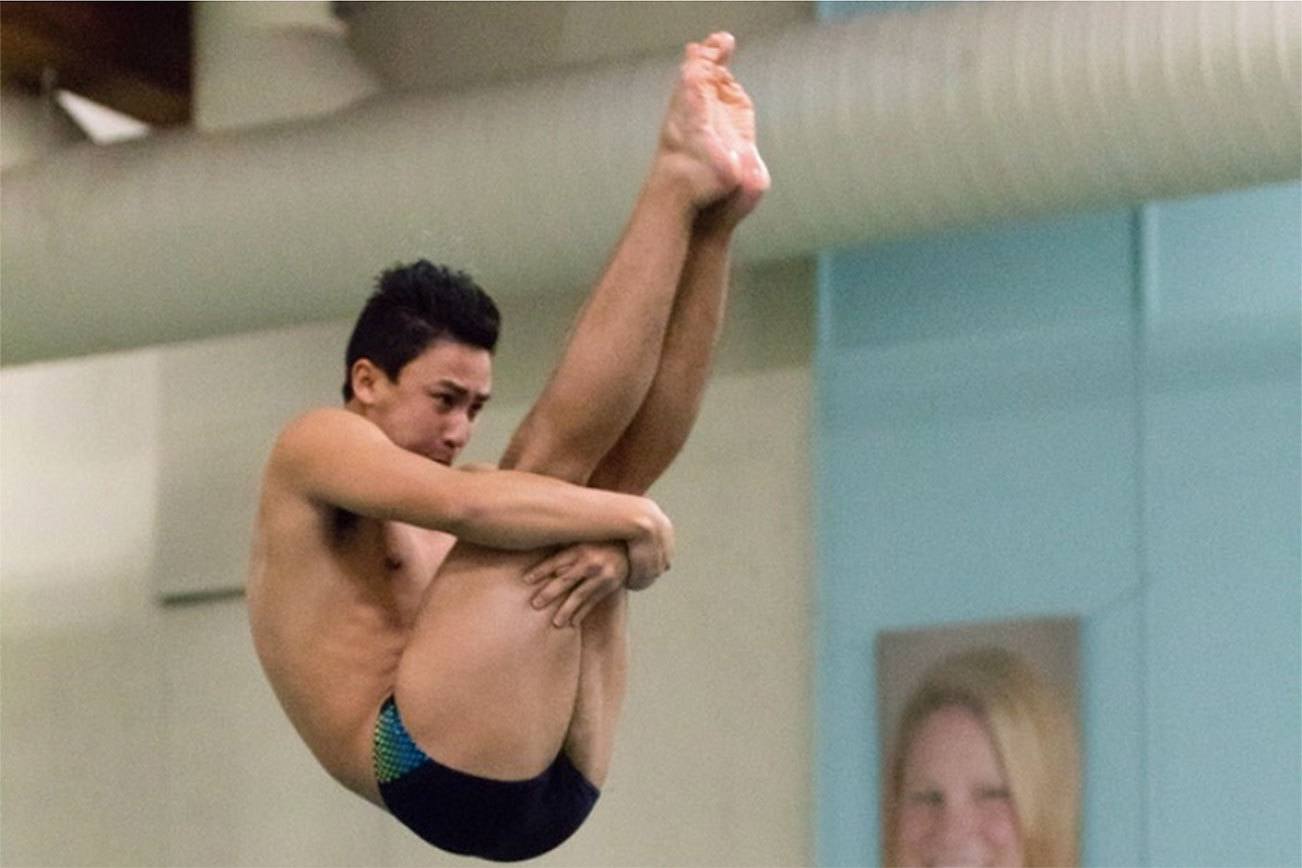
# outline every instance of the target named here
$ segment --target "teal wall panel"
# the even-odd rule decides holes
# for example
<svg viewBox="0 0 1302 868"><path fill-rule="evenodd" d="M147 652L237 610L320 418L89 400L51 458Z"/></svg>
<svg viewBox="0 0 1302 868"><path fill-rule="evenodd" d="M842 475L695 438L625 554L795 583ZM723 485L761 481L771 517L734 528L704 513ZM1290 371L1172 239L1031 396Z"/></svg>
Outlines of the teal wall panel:
<svg viewBox="0 0 1302 868"><path fill-rule="evenodd" d="M1082 696L1084 717L1114 718L1112 693L1136 694L1141 676L1137 602L1140 590L1137 485L1139 365L1135 349L1135 226L1128 212L1067 217L826 254L821 258L818 367L817 540L820 578L819 775L818 857L821 864L870 865L878 852L876 705L872 667L872 645L878 631L933 624L1054 615L1107 614L1098 626L1086 622L1082 640L1089 652ZM1142 729L1132 720L1086 783L1107 818L1135 816L1141 779L1130 757L1139 752ZM1138 858L1132 843L1109 850Z"/></svg>
<svg viewBox="0 0 1302 868"><path fill-rule="evenodd" d="M1101 865L1292 865L1302 862L1299 841L1302 711L1302 280L1300 187L1288 184L1103 214L1081 215L827 253L821 257L817 365L816 540L819 579L816 755L818 863L862 866L878 859L878 737L872 647L882 629L1039 615L1076 614L1082 618L1083 859Z"/></svg>
<svg viewBox="0 0 1302 868"><path fill-rule="evenodd" d="M1302 275L1299 187L1292 185L1149 208L1152 302L1147 331L1144 460L1151 581L1146 591L1149 805L1153 861L1165 865L1295 865L1302 862L1299 817L1302 796L1299 739L1302 735L1302 556L1299 552L1302 420L1299 340Z"/></svg>
<svg viewBox="0 0 1302 868"><path fill-rule="evenodd" d="M1146 782L1144 740L1146 729L1145 685L1142 663L1145 645L1142 597L1137 595L1090 613L1082 622L1081 649L1081 685L1083 778L1082 811L1083 815L1082 858L1086 865L1133 866L1147 864Z"/></svg>
<svg viewBox="0 0 1302 868"><path fill-rule="evenodd" d="M1140 207L824 253L820 258L814 461L817 571L815 777L817 863L867 866L878 862L878 753L873 642L882 629L1073 612L1081 617L1081 713L1083 728L1083 861L1092 865L1302 865L1302 224L1302 186L1291 183ZM822 20L916 8L925 3L819 2Z"/></svg>

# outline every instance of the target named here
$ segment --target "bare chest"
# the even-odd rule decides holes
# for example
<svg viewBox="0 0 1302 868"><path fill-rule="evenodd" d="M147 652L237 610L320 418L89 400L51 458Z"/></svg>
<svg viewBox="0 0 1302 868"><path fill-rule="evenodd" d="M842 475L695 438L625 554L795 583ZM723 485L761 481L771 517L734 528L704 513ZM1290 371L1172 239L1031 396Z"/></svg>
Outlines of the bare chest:
<svg viewBox="0 0 1302 868"><path fill-rule="evenodd" d="M377 576L387 587L404 623L410 625L414 619L426 590L456 540L447 534L397 522L378 523L364 551L356 553L370 563Z"/></svg>

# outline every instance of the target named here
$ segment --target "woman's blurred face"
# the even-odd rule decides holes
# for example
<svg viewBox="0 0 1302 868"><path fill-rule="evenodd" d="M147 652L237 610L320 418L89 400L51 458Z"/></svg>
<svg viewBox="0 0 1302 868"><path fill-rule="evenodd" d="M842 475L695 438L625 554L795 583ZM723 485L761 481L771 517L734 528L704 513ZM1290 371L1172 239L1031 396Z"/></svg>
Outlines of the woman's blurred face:
<svg viewBox="0 0 1302 868"><path fill-rule="evenodd" d="M982 721L967 708L947 705L931 713L916 731L905 758L896 834L896 853L903 866L1023 866L1024 860L1017 817L1003 769Z"/></svg>

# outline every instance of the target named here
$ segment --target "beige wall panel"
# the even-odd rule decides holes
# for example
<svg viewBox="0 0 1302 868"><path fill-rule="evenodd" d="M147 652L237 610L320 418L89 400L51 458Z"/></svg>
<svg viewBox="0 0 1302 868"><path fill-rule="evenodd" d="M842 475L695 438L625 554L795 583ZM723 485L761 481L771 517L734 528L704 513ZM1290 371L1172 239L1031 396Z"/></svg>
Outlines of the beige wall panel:
<svg viewBox="0 0 1302 868"><path fill-rule="evenodd" d="M153 532L156 360L151 352L134 352L87 363L59 363L0 374L0 822L0 864L15 865L163 864L166 860L162 792L166 772L160 756L167 729L161 685L166 648L160 613L151 606L149 585Z"/></svg>
<svg viewBox="0 0 1302 868"><path fill-rule="evenodd" d="M163 605L156 596L157 572L184 555L236 565L247 557L242 542L203 543L205 528L238 527L251 518L236 497L178 504L164 480L180 466L196 491L218 490L233 467L257 467L276 414L290 415L311 396L334 401L347 322L0 371L0 507L2 650L0 805L5 865L439 865L459 862L430 849L373 807L345 792L321 771L285 720L256 664L239 595ZM673 572L635 599L632 685L614 770L598 812L574 840L543 861L555 865L795 865L809 862L809 588L808 465L812 268L802 264L740 274L717 370L696 431L676 465L653 493L677 523L680 549ZM551 368L581 295L564 305L504 298L507 326L498 366L495 400L471 457L494 459Z"/></svg>

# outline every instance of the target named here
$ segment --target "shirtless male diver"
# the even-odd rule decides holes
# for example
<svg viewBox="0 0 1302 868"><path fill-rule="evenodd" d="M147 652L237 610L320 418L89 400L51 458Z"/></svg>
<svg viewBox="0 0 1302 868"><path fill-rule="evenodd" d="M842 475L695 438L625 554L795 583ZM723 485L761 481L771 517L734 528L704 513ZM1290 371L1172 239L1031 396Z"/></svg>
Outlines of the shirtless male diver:
<svg viewBox="0 0 1302 868"><path fill-rule="evenodd" d="M581 311L562 358L495 469L452 469L491 390L491 354L497 337L497 308L467 276L423 263L385 273L350 339L344 407L311 411L291 422L278 437L265 471L247 592L253 643L286 714L324 768L347 788L386 809L425 840L445 850L504 861L530 858L563 843L587 818L607 775L627 674L627 589L645 587L670 564L673 527L654 503L640 496L677 455L697 414L722 320L732 233L770 184L755 144L753 106L728 70L735 42L721 32L687 47L647 177L611 261Z"/></svg>

